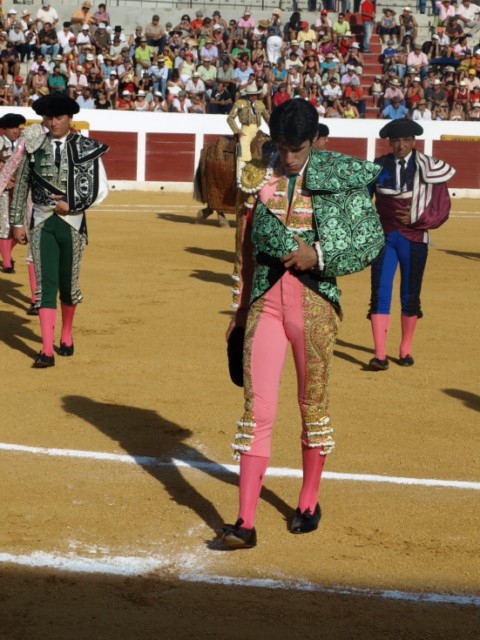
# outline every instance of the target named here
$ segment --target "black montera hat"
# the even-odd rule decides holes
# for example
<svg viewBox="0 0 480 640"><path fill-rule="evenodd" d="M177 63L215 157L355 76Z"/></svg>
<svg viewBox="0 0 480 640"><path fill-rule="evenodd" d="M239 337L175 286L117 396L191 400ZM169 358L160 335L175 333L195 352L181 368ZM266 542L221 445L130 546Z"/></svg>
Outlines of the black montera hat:
<svg viewBox="0 0 480 640"><path fill-rule="evenodd" d="M389 138L397 138L414 137L423 134L423 128L415 121L405 118L400 118L402 119L391 120L380 130L379 134L382 139Z"/></svg>
<svg viewBox="0 0 480 640"><path fill-rule="evenodd" d="M72 116L79 112L80 108L77 102L70 97L56 93L54 94L50 94L38 99L33 103L32 108L38 115L50 117L65 115Z"/></svg>
<svg viewBox="0 0 480 640"><path fill-rule="evenodd" d="M0 120L0 129L6 129L19 127L21 125L26 123L26 119L23 115L12 113L6 113Z"/></svg>

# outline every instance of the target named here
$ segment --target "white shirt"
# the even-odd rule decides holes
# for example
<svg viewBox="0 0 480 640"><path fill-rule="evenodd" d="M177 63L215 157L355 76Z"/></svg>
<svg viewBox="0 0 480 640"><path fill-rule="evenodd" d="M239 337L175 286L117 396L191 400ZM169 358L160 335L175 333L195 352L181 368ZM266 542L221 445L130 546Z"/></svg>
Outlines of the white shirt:
<svg viewBox="0 0 480 640"><path fill-rule="evenodd" d="M480 7L476 4L470 3L468 8L462 3L456 7L456 15L460 16L470 22L475 21L475 17L480 13Z"/></svg>
<svg viewBox="0 0 480 640"><path fill-rule="evenodd" d="M415 109L413 113L413 120L417 121L420 120L432 120L432 113L430 109L426 108L423 113L418 109Z"/></svg>

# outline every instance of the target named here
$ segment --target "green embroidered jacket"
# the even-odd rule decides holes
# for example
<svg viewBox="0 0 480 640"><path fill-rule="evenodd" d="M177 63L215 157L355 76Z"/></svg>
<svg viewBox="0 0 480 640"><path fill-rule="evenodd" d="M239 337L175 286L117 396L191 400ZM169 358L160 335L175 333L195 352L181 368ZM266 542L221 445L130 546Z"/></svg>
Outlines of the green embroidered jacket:
<svg viewBox="0 0 480 640"><path fill-rule="evenodd" d="M303 241L312 246L318 240L322 249L324 265L323 271L294 272L304 284L339 308L340 292L336 283L336 277L359 271L365 268L378 256L384 245L384 235L379 219L366 186L377 177L381 169L376 164L337 152L312 150L305 177L305 186L311 191L314 212L312 229L298 231L288 229L257 197L250 229L245 230L241 271L242 279L240 308L244 308L264 294L284 274L285 268L278 258L298 248L293 234L299 235ZM254 258L254 264L249 266L251 262L245 252L251 252ZM253 266L253 277L249 272Z"/></svg>

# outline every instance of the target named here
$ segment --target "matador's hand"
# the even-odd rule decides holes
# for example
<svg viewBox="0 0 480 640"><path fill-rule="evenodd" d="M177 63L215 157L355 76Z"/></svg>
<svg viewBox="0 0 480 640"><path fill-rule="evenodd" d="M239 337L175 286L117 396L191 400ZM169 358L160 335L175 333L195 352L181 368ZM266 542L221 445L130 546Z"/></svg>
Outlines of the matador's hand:
<svg viewBox="0 0 480 640"><path fill-rule="evenodd" d="M12 227L12 234L14 239L20 244L25 245L28 243L28 239L25 227Z"/></svg>
<svg viewBox="0 0 480 640"><path fill-rule="evenodd" d="M289 253L280 258L281 262L289 269L291 268L300 271L305 271L316 267L318 263L318 256L313 246L307 245L298 235L293 235L299 246L297 250Z"/></svg>
<svg viewBox="0 0 480 640"><path fill-rule="evenodd" d="M406 225L410 224L410 205L407 205L400 210L399 210L395 217L401 224Z"/></svg>
<svg viewBox="0 0 480 640"><path fill-rule="evenodd" d="M52 196L57 202L56 206L53 212L59 215L67 215L70 209L68 203L64 200L61 199L63 196L54 195Z"/></svg>

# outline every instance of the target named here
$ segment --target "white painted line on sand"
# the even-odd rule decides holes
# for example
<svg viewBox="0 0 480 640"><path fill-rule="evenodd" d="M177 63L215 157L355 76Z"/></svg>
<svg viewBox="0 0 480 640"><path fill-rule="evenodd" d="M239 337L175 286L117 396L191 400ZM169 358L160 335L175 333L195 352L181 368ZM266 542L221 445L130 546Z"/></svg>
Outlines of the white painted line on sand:
<svg viewBox="0 0 480 640"><path fill-rule="evenodd" d="M342 595L424 603L480 606L480 596L472 594L442 594L425 592L409 592L397 590L390 590L359 588L347 586L328 586L315 584L310 582L290 582L286 580L235 578L227 576L218 576L206 574L186 574L178 576L183 581L256 588L291 590L315 592L336 595Z"/></svg>
<svg viewBox="0 0 480 640"><path fill-rule="evenodd" d="M203 584L213 584L237 587L300 591L391 600L433 604L445 604L480 607L480 596L472 594L449 594L360 588L348 586L329 586L317 584L308 581L246 578L215 575L204 573L183 573L177 574L168 572L167 576L177 578L185 582ZM171 566L171 560L156 556L143 557L119 556L85 557L70 553L65 556L39 551L27 554L0 553L0 564L9 564L33 568L45 568L67 573L96 574L135 577L140 577Z"/></svg>
<svg viewBox="0 0 480 640"><path fill-rule="evenodd" d="M28 554L19 555L8 553L0 553L0 564L12 564L37 568L49 568L67 572L74 572L90 574L103 574L127 576L137 576L147 574L167 564L166 560L150 557L108 556L99 558L89 557L83 557L72 553L65 556L38 551Z"/></svg>
<svg viewBox="0 0 480 640"><path fill-rule="evenodd" d="M148 456L133 456L126 454L119 454L102 452L28 446L9 443L0 443L0 451L5 451L55 457L63 457L96 460L105 460L120 463L136 464L145 467L173 466L179 468L193 468L219 474L226 473L239 473L239 465L223 464L212 462L189 460L180 460L173 458L160 458ZM334 480L381 483L475 490L480 490L480 482L402 477L350 473L324 472L322 477ZM302 478L302 471L298 469L273 467L268 469L267 474L272 477L279 477Z"/></svg>

